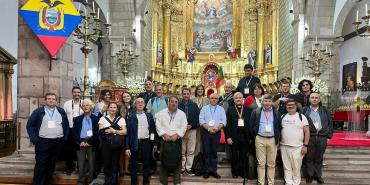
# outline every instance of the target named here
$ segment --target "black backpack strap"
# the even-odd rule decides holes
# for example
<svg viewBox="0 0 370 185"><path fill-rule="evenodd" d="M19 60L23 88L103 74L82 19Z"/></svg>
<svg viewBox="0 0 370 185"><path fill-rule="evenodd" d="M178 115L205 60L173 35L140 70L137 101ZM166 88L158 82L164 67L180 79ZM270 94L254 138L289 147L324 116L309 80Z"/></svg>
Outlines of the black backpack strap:
<svg viewBox="0 0 370 185"><path fill-rule="evenodd" d="M121 118L121 116L116 116L114 120L112 122L107 116L103 117L110 123L112 127L117 127L117 125L120 129L120 125L119 127L118 123Z"/></svg>
<svg viewBox="0 0 370 185"><path fill-rule="evenodd" d="M302 123L302 114L298 113L299 115L299 117Z"/></svg>
<svg viewBox="0 0 370 185"><path fill-rule="evenodd" d="M281 120L287 115L285 114L283 114L281 118Z"/></svg>

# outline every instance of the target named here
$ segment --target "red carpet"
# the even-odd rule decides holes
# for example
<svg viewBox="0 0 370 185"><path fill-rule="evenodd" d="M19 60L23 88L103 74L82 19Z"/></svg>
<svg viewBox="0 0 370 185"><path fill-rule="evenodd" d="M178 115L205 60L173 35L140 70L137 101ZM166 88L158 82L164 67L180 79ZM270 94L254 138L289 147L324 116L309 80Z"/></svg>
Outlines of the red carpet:
<svg viewBox="0 0 370 185"><path fill-rule="evenodd" d="M329 142L328 145L331 146L369 146L370 148L370 137L368 137L364 134L366 133L334 133L332 138Z"/></svg>

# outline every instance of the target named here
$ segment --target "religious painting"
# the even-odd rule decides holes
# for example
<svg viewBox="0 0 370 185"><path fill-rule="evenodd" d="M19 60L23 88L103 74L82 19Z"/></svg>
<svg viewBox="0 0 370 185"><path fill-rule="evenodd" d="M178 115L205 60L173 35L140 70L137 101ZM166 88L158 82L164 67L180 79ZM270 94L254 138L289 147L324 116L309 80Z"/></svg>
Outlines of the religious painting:
<svg viewBox="0 0 370 185"><path fill-rule="evenodd" d="M193 36L194 47L200 52L225 52L231 44L232 34L232 23L233 17L231 0L199 0L194 9Z"/></svg>
<svg viewBox="0 0 370 185"><path fill-rule="evenodd" d="M156 62L158 65L163 65L164 58L163 54L163 50L161 45L162 44L158 43L157 48L157 53L156 51L157 55Z"/></svg>
<svg viewBox="0 0 370 185"><path fill-rule="evenodd" d="M357 72L357 62L355 62L353 63L347 64L343 66L342 81L342 87L344 91L354 91L356 90L356 86L357 80L356 82Z"/></svg>

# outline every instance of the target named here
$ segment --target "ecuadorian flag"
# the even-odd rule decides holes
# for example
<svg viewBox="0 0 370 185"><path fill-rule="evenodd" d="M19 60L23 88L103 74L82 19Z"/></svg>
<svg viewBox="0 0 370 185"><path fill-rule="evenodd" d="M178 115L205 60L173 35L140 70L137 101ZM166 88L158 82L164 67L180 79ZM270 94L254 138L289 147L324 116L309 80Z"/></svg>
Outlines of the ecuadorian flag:
<svg viewBox="0 0 370 185"><path fill-rule="evenodd" d="M26 23L33 31L37 36L49 52L51 56L55 57L57 53L82 19L79 13L74 6L71 0L29 0L19 11L19 13L23 18Z"/></svg>

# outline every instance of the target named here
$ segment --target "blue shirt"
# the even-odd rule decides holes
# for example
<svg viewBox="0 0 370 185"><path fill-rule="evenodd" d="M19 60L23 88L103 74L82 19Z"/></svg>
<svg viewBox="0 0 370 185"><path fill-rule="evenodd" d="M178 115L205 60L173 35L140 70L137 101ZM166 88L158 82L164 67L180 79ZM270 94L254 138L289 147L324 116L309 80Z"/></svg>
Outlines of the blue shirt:
<svg viewBox="0 0 370 185"><path fill-rule="evenodd" d="M205 106L201 109L199 117L199 121L200 125L207 124L209 124L207 125L214 128L218 128L219 125L222 124L225 126L226 126L226 117L225 110L220 106L219 105L213 106L209 104Z"/></svg>
<svg viewBox="0 0 370 185"><path fill-rule="evenodd" d="M258 133L258 135L263 136L271 137L274 136L274 131L273 120L274 122L273 110L269 111L266 111L262 110L261 112L259 128Z"/></svg>
<svg viewBox="0 0 370 185"><path fill-rule="evenodd" d="M86 116L83 118L81 131L80 136L81 139L85 139L91 137L93 136L91 135L92 136L87 136L87 132L90 131L92 135L92 121L90 117L88 116Z"/></svg>
<svg viewBox="0 0 370 185"><path fill-rule="evenodd" d="M147 111L147 112L152 114L155 118L155 114L161 111L162 110L166 109L168 106L166 101L166 97L163 96L159 98L157 97L156 97L148 102L147 107L146 105Z"/></svg>

